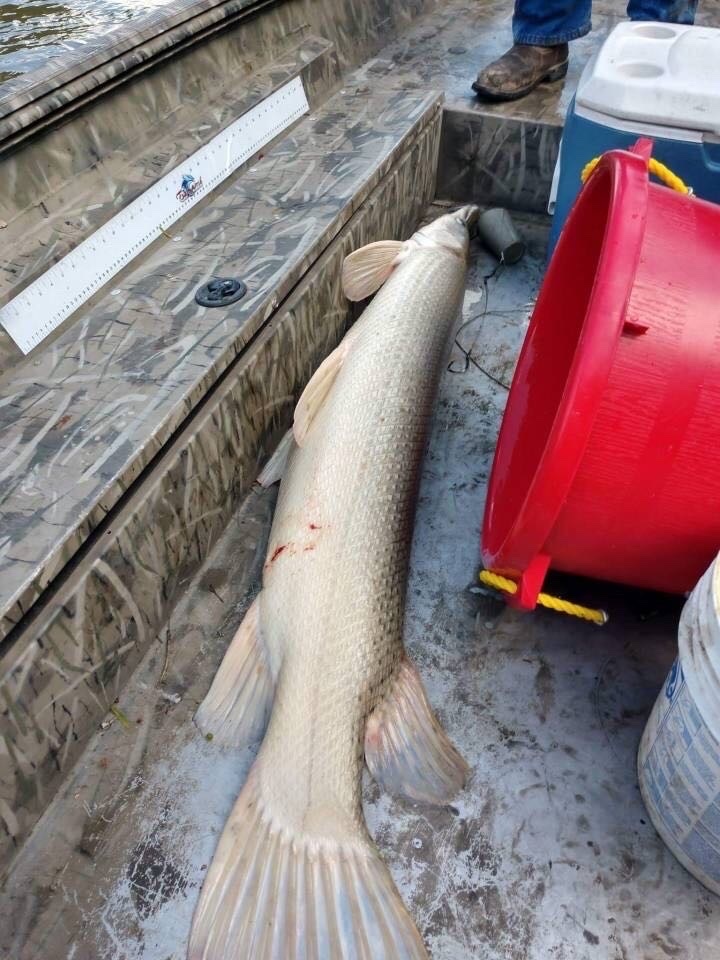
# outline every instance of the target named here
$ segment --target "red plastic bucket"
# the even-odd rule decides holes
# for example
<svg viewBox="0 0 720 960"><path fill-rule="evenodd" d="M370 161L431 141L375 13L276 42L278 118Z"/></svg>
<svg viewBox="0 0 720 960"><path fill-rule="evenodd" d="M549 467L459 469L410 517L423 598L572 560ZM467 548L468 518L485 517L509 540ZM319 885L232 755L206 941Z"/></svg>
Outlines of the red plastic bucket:
<svg viewBox="0 0 720 960"><path fill-rule="evenodd" d="M693 588L720 548L720 207L648 182L649 141L634 152L614 151L605 155L579 195L562 232L543 283L515 373L493 463L482 536L482 557L486 568L520 580L514 604L532 609L548 568L679 594Z"/></svg>

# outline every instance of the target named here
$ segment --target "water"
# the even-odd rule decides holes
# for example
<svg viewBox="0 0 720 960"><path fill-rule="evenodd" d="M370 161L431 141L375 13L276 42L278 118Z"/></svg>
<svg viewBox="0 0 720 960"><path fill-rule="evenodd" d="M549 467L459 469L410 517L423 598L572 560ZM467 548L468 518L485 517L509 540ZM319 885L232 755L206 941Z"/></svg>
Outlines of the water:
<svg viewBox="0 0 720 960"><path fill-rule="evenodd" d="M171 0L66 0L62 2L41 2L34 0L0 0L0 83L44 65L47 59L66 52L66 42L88 40L104 34L110 28L147 13Z"/></svg>

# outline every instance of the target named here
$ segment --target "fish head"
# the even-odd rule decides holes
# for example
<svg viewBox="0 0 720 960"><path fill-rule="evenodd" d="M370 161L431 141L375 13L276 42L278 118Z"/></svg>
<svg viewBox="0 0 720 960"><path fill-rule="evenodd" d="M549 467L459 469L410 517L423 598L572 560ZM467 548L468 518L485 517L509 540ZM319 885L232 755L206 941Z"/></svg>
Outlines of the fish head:
<svg viewBox="0 0 720 960"><path fill-rule="evenodd" d="M465 259L467 258L471 226L475 223L479 214L478 206L466 205L453 212L444 215L418 230L409 241L410 245L420 247L436 247L447 250Z"/></svg>
<svg viewBox="0 0 720 960"><path fill-rule="evenodd" d="M451 213L442 216L419 230L406 242L391 240L371 243L351 253L344 261L342 277L343 291L349 300L357 302L374 294L385 282L397 267L405 261L418 249L432 249L447 252L467 262L470 228L477 218L480 210L474 205L466 205Z"/></svg>

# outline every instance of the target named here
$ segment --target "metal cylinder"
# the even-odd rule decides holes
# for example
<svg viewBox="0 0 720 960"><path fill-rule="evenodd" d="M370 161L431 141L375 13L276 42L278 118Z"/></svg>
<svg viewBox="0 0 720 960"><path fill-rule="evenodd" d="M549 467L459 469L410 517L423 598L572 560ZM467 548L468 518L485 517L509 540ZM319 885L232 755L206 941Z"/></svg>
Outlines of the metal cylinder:
<svg viewBox="0 0 720 960"><path fill-rule="evenodd" d="M503 208L491 208L480 214L477 225L478 235L488 248L504 263L511 264L518 262L525 253L526 246L517 231L508 211Z"/></svg>

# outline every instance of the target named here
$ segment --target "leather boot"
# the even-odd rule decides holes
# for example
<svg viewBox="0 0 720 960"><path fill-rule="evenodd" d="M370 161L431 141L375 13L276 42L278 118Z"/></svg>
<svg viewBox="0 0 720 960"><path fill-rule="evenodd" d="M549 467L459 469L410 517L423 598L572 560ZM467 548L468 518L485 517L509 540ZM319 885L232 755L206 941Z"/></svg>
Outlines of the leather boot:
<svg viewBox="0 0 720 960"><path fill-rule="evenodd" d="M472 87L480 98L495 101L505 101L519 99L526 95L542 82L559 80L566 75L568 67L568 43L552 46L540 46L525 44L515 44L509 51L480 71Z"/></svg>

